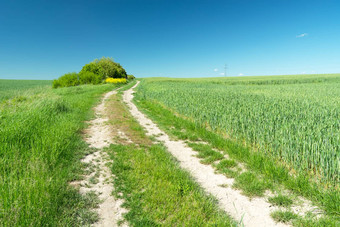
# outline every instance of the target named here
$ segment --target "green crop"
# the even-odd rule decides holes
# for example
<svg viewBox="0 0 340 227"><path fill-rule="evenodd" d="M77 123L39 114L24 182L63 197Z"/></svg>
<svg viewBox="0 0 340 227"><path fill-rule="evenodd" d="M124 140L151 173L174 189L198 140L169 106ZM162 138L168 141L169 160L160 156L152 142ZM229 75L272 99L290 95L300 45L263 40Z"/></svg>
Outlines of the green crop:
<svg viewBox="0 0 340 227"><path fill-rule="evenodd" d="M178 113L191 119L200 125L204 125L212 130L249 145L287 164L292 170L305 172L320 180L333 184L338 184L340 172L340 75L310 75L306 76L249 77L235 78L187 79L167 79L153 78L143 80L138 89L139 97L158 102Z"/></svg>
<svg viewBox="0 0 340 227"><path fill-rule="evenodd" d="M0 79L0 103L3 101L12 97L25 96L26 94L39 93L46 89L47 87L51 87L51 82L53 81L47 80L10 80Z"/></svg>

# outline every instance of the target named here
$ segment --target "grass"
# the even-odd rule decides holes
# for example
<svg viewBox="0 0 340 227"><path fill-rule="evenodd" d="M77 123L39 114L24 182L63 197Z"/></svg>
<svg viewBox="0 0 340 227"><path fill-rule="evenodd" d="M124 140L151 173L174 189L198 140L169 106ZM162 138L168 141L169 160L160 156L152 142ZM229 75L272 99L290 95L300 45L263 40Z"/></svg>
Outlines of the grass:
<svg viewBox="0 0 340 227"><path fill-rule="evenodd" d="M0 91L0 223L5 226L85 226L94 223L99 217L88 209L98 206L98 199L93 193L82 196L68 182L79 179L84 165L78 160L89 152L93 152L82 140L80 133L85 126L84 121L89 119L92 115L91 107L99 100L101 94L114 88L112 85L82 86L53 90L44 83L35 81L28 85L17 81L5 82L0 81L4 89ZM133 225L215 225L226 226L234 224L230 217L219 210L216 200L204 193L187 172L181 170L178 164L162 145L152 145L152 138L146 137L143 130L126 112L126 108L121 102L121 96L110 99L109 113L111 113L110 122L115 124L115 129L123 131L136 145L125 144L113 145L108 149L113 160L112 170L116 177L116 196L120 191L127 202L123 205L129 208L126 218ZM328 216L320 219L301 219L284 212L276 214L277 221L291 221L298 226L335 226L339 223L340 209L340 198L338 188L318 184L310 180L309 173L295 172L280 160L256 150L248 143L244 144L244 140L226 139L226 135L213 130L209 125L199 123L192 117L182 115L158 102L149 100L144 93L138 93L137 104L166 131L179 138L193 141L204 140L211 145L192 143L188 144L197 150L204 164L213 164L218 171L235 178L235 186L250 196L261 196L266 189L278 184L317 203L326 211ZM305 78L304 83L316 85L332 80L336 85L338 81L331 76L325 80L318 78ZM285 198L272 198L272 203L288 206ZM239 174L236 169L239 162L245 164L247 171ZM218 83L244 86L248 82L226 81ZM249 84L267 86L265 80L260 79ZM295 83L292 78L277 83L282 85ZM229 155L230 159L224 159L224 155L215 149ZM333 96L332 102L338 102Z"/></svg>
<svg viewBox="0 0 340 227"><path fill-rule="evenodd" d="M233 160L223 159L225 160L220 161L217 166L218 169L231 168L236 167L237 165L237 163Z"/></svg>
<svg viewBox="0 0 340 227"><path fill-rule="evenodd" d="M298 217L299 216L290 211L273 211L275 212L271 213L272 218L276 221L279 222L287 223L294 219L297 219Z"/></svg>
<svg viewBox="0 0 340 227"><path fill-rule="evenodd" d="M198 143L194 143L188 142L188 146L192 148L193 150L198 152L198 153L197 157L201 159L200 163L205 164L213 164L214 167L221 173L228 177L234 177L238 176L238 171L240 171L239 169L235 169L236 166L237 168L237 163L233 160L228 159L224 159L224 155L222 153L215 150L209 145L207 144ZM171 131L174 132L174 135L187 138L184 133L182 129L182 134L178 135L174 130ZM196 141L198 137L193 136Z"/></svg>
<svg viewBox="0 0 340 227"><path fill-rule="evenodd" d="M116 95L112 95L108 102L106 106L109 120L113 132L113 136L119 137L119 132L123 132L126 136L128 138L134 143L138 145L139 144L146 144L150 145L152 142L145 134L143 129L131 116L127 111L126 106L123 102L121 95ZM121 138L119 143L125 144L129 142ZM134 85L133 84L122 87L120 90L129 88ZM120 93L121 94L121 90Z"/></svg>
<svg viewBox="0 0 340 227"><path fill-rule="evenodd" d="M254 173L250 172L245 172L235 177L235 182L233 185L234 188L242 189L242 192L246 195L250 197L257 196L263 196L265 190L269 188L269 187L268 183L264 180L258 178Z"/></svg>
<svg viewBox="0 0 340 227"><path fill-rule="evenodd" d="M211 225L224 226L231 226L233 223L230 218L223 212L218 209L217 201L210 196L207 196L203 190L197 185L187 172L181 170L178 164L162 145L155 145L139 148L133 145L111 145L109 149L113 160L112 171L116 178L114 184L116 192L122 193L125 201L124 206L130 211L124 216L131 226L155 226L159 225L172 226L207 226Z"/></svg>
<svg viewBox="0 0 340 227"><path fill-rule="evenodd" d="M98 183L99 181L97 176L92 176L92 178L91 176L89 180L90 184L94 184L93 185Z"/></svg>
<svg viewBox="0 0 340 227"><path fill-rule="evenodd" d="M7 99L15 97L20 98L24 98L26 93L29 94L36 93L40 92L45 89L51 87L51 85L52 81L48 80L10 80L0 79L0 103Z"/></svg>
<svg viewBox="0 0 340 227"><path fill-rule="evenodd" d="M80 161L85 153L92 152L81 138L81 130L86 126L83 122L92 117L92 107L100 98L102 93L114 89L114 85L82 86L52 90L50 86L32 88L30 85L18 90L22 98L18 99L15 92L0 104L0 190L0 223L5 226L75 226L92 224L96 219L96 215L88 209L96 205L93 198L81 196L68 182L79 179L83 166ZM12 91L15 84L25 83L17 81L12 85Z"/></svg>
<svg viewBox="0 0 340 227"><path fill-rule="evenodd" d="M288 207L293 204L293 201L287 196L282 195L278 195L276 196L275 196L268 198L268 201L272 204L276 206Z"/></svg>
<svg viewBox="0 0 340 227"><path fill-rule="evenodd" d="M339 220L340 208L340 198L338 189L330 187L325 188L324 186L312 181L307 173L295 172L293 177L290 169L285 165L271 156L263 154L262 152L254 151L251 147L233 139L227 138L225 136L210 130L204 125L200 124L191 118L181 115L156 101L148 99L143 92L137 92L135 102L138 107L155 122L159 125L161 129L174 136L180 139L192 137L195 141L202 140L210 144L212 148L220 150L228 154L229 158L238 162L242 163L250 174L244 175L239 179L239 187L241 182L248 183L241 178L246 177L259 176L259 180L265 179L266 185L271 189L275 189L275 187L284 187L294 193L305 197L313 201L326 211L328 216L327 220ZM261 194L263 190L259 185L260 191L255 194ZM256 180L253 184L257 185Z"/></svg>
<svg viewBox="0 0 340 227"><path fill-rule="evenodd" d="M203 144L191 143L187 144L199 153L198 154L197 157L202 159L201 162L201 163L206 164L210 164L215 162L224 158L223 154L210 148L210 146Z"/></svg>
<svg viewBox="0 0 340 227"><path fill-rule="evenodd" d="M239 170L235 170L231 169L237 167L237 163L233 160L226 159L222 159L218 164L214 166L219 172L227 176L227 177L234 178L239 175L238 174Z"/></svg>
<svg viewBox="0 0 340 227"><path fill-rule="evenodd" d="M171 226L209 226L213 225L220 226L235 226L234 222L229 216L219 209L216 199L206 194L192 178L189 173L181 169L178 162L171 156L162 144L152 144L152 138L146 136L144 131L128 112L127 107L122 104L120 95L118 94L110 99L108 105L111 109L107 112L111 115L109 118L114 119L119 116L119 122L114 127L120 130L132 140L134 144L129 144L117 137L118 144L113 144L106 150L113 161L111 169L115 177L114 184L115 192L115 196L125 199L123 206L127 208L128 212L124 216L131 226L156 226L160 225Z"/></svg>
<svg viewBox="0 0 340 227"><path fill-rule="evenodd" d="M77 197L80 197L82 202L78 205L77 212L73 214L74 210L73 212L69 214L75 215L77 218L78 223L74 223L74 224L79 226L83 226L96 223L99 219L98 214L95 212L91 211L91 209L98 208L99 206L100 201L96 193L92 191L82 196L80 196L78 192L75 192Z"/></svg>

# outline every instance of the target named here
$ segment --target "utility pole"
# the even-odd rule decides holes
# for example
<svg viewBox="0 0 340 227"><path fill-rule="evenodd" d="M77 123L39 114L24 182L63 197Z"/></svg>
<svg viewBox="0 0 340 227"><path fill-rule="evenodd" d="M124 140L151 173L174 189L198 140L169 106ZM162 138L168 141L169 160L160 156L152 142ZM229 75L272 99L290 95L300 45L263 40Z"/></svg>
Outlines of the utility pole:
<svg viewBox="0 0 340 227"><path fill-rule="evenodd" d="M226 71L227 73L227 64L225 64L224 69L224 74L225 78L227 75Z"/></svg>

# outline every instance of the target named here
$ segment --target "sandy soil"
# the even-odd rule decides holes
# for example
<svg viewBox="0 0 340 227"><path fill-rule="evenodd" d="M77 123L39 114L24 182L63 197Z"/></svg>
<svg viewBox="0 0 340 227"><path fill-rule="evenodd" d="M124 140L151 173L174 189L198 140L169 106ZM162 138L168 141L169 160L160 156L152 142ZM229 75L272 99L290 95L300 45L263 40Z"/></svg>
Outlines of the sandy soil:
<svg viewBox="0 0 340 227"><path fill-rule="evenodd" d="M124 92L123 100L126 102L129 107L131 113L137 120L147 131L147 135L156 137L156 139L164 143L168 150L180 163L181 167L189 171L196 180L206 191L214 196L218 199L220 207L229 214L236 220L246 226L288 226L280 223L275 223L269 214L276 209L263 198L254 198L251 200L247 197L241 194L241 192L230 187L225 187L225 185L231 186L234 179L230 179L220 174L216 174L213 168L209 165L205 165L200 163L199 159L195 156L197 153L187 146L184 141L177 141L171 140L167 134L158 128L159 127L155 124L142 113L137 108L132 102L133 96L133 90L138 84Z"/></svg>
<svg viewBox="0 0 340 227"><path fill-rule="evenodd" d="M99 149L92 154L86 156L81 162L94 164L93 168L96 171L94 171L83 180L80 184L80 193L86 193L92 191L99 195L101 202L98 209L96 210L99 215L100 221L93 226L117 226L118 221L122 219L122 214L128 211L121 207L123 200L115 199L111 194L113 190L112 181L112 176L111 172L107 166L108 164L108 159L107 154L103 152L103 148L108 146L113 143L111 130L107 123L108 119L105 116L105 102L111 95L116 94L116 90L106 93L100 104L95 109L96 118L89 122L89 126L85 131L85 140L90 146ZM91 179L96 178L91 184ZM122 226L127 226L123 224Z"/></svg>

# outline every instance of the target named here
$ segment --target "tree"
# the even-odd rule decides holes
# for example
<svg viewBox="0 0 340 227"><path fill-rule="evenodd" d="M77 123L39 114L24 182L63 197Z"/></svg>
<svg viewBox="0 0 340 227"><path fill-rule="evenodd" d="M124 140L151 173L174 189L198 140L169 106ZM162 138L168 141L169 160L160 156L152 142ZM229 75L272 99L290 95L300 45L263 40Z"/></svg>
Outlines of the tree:
<svg viewBox="0 0 340 227"><path fill-rule="evenodd" d="M114 78L127 78L127 74L125 70L120 64L115 62L112 58L106 57L102 57L100 60L96 59L88 64L85 65L80 72L81 73L87 72L91 72L100 76L102 80L103 80L109 77Z"/></svg>

